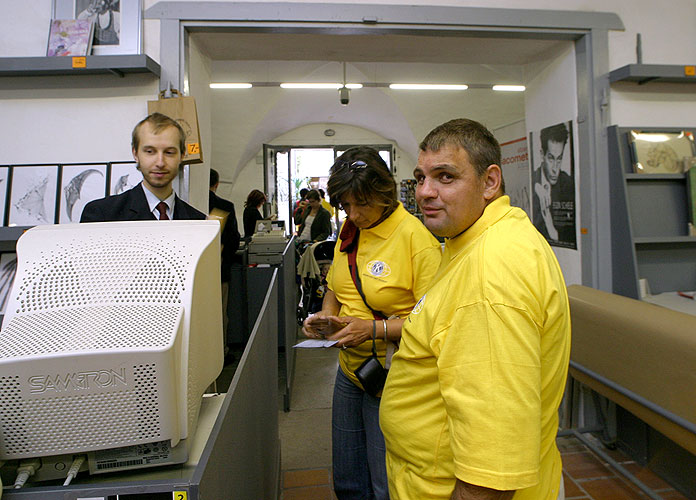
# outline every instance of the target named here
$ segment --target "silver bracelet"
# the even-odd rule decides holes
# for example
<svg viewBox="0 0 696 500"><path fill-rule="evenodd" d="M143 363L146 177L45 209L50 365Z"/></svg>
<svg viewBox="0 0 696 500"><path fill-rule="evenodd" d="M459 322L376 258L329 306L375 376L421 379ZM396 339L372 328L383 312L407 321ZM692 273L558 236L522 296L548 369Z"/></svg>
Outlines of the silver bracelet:
<svg viewBox="0 0 696 500"><path fill-rule="evenodd" d="M387 323L385 319L382 319L383 323L384 333L384 339L385 343L388 342L387 333Z"/></svg>

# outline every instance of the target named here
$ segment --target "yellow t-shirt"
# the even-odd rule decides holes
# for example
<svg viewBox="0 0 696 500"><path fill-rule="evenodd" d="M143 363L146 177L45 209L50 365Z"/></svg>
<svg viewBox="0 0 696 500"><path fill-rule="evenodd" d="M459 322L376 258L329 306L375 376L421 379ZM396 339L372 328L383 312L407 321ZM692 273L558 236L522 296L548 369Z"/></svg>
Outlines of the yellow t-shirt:
<svg viewBox="0 0 696 500"><path fill-rule="evenodd" d="M334 214L334 209L329 202L324 199L322 199L321 202L321 206L327 210L330 214L332 218Z"/></svg>
<svg viewBox="0 0 696 500"><path fill-rule="evenodd" d="M388 315L407 316L434 276L441 260L441 246L424 225L399 204L396 210L385 220L376 227L360 231L356 260L364 294L371 307ZM334 258L327 277L328 286L335 294L341 306L339 315L372 320L374 316L358 293L349 272L347 254L340 251L340 238L334 250ZM353 373L371 353L372 339L358 346L340 351L339 362L343 371L357 386L362 387ZM383 340L383 328L378 324L376 348L383 364L386 348Z"/></svg>
<svg viewBox="0 0 696 500"><path fill-rule="evenodd" d="M400 348L395 354L380 406L380 422L386 441L390 495L393 500L421 498L449 499L456 479L497 490L517 490L514 500L556 500L561 474L561 457L555 443L558 421L557 411L564 390L570 351L570 317L566 289L559 265L550 247L521 209L510 207L507 195L492 202L477 222L461 235L446 242L442 263L433 283L404 323Z"/></svg>

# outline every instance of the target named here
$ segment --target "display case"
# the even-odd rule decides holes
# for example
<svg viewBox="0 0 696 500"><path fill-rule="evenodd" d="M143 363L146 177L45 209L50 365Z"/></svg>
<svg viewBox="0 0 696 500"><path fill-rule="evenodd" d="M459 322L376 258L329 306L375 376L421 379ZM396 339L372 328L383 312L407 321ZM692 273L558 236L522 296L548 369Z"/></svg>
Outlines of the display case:
<svg viewBox="0 0 696 500"><path fill-rule="evenodd" d="M653 132L695 132L696 128L655 128L610 126L608 132L611 202L610 206L611 227L613 292L637 299L641 298L640 279L646 280L651 293L656 294L672 291L696 290L696 237L689 236L689 205L686 175L682 173L641 174L634 171L629 135L632 129Z"/></svg>

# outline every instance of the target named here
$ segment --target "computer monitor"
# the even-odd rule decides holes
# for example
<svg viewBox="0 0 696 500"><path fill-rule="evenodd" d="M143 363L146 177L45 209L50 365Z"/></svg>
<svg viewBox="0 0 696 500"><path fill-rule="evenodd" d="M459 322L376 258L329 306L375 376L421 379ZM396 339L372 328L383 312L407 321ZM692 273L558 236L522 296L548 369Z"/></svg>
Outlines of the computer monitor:
<svg viewBox="0 0 696 500"><path fill-rule="evenodd" d="M187 461L189 441L195 430L203 392L219 375L223 364L219 223L215 221L138 221L32 227L17 243L18 268L0 334L0 460L17 460L40 457L48 462L88 452L90 473L103 472ZM48 470L38 470L37 479L47 478Z"/></svg>

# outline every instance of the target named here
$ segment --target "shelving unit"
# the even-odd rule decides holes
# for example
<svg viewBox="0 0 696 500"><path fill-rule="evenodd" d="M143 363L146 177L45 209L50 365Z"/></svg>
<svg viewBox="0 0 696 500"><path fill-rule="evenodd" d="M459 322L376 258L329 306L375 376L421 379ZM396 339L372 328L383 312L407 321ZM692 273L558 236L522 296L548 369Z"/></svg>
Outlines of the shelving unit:
<svg viewBox="0 0 696 500"><path fill-rule="evenodd" d="M609 77L610 83L619 82L634 82L640 85L652 82L681 83L696 83L696 65L664 65L642 64L630 64L609 72Z"/></svg>
<svg viewBox="0 0 696 500"><path fill-rule="evenodd" d="M135 55L112 55L90 56L84 57L84 67L73 66L82 62L72 57L22 57L0 58L0 76L38 76L111 74L122 77L130 73L150 73L156 76L160 77L160 65L148 56L143 54Z"/></svg>
<svg viewBox="0 0 696 500"><path fill-rule="evenodd" d="M615 293L634 298L640 299L639 278L647 279L651 292L655 294L669 291L696 290L696 237L688 236L688 205L686 176L682 174L635 174L633 170L628 134L630 130L638 129L648 131L645 127L626 127L610 126L608 130L611 200L612 252L613 287ZM673 128L662 128L654 131L673 132L696 129Z"/></svg>

